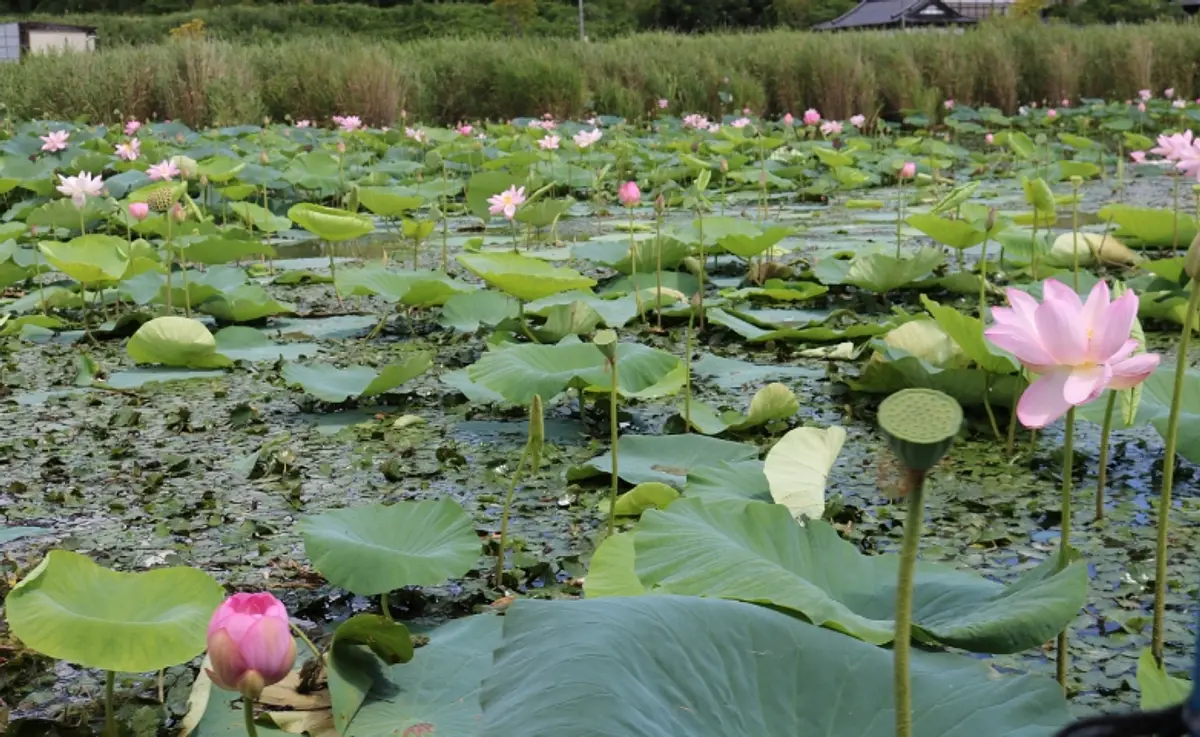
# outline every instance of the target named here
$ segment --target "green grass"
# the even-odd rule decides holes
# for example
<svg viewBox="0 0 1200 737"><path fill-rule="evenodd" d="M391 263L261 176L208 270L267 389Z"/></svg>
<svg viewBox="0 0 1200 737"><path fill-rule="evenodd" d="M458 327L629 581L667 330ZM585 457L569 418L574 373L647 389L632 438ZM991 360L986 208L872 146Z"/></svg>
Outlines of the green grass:
<svg viewBox="0 0 1200 737"><path fill-rule="evenodd" d="M1174 87L1182 95L1195 97L1200 53L1200 26L1167 24L1080 27L1011 23L985 26L962 34L841 33L778 32L695 36L644 34L585 44L563 38L487 39L441 39L403 43L364 41L357 37L292 38L281 42L238 44L220 41L184 41L110 49L90 55L33 58L20 65L0 65L0 97L10 117L110 121L123 116L178 119L193 125L225 125L291 117L326 121L333 113L357 113L374 125L394 125L403 109L425 123L545 114L574 118L593 111L632 117L646 114L660 96L672 100L672 111L722 112L722 92L732 96L732 105L774 115L816 106L826 117L843 118L855 113L891 113L948 98L1012 111L1022 102L1088 97L1125 100L1141 89Z"/></svg>

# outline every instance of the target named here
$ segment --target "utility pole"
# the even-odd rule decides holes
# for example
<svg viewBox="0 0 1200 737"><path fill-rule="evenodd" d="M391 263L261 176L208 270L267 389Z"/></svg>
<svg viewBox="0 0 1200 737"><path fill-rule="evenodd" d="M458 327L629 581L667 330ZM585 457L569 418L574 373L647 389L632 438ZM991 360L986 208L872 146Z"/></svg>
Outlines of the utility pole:
<svg viewBox="0 0 1200 737"><path fill-rule="evenodd" d="M584 0L578 0L578 15L580 39L582 41L586 41L587 39L585 27Z"/></svg>

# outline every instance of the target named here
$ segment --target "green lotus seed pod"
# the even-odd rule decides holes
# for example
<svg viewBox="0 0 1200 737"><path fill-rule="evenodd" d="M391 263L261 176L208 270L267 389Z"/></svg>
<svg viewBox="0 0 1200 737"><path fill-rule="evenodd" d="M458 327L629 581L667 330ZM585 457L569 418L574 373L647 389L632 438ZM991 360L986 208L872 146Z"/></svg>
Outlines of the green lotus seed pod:
<svg viewBox="0 0 1200 737"><path fill-rule="evenodd" d="M902 390L891 395L880 404L878 421L891 449L904 466L912 471L924 472L936 465L950 448L962 425L963 415L961 407L956 400L942 392L930 389L917 388Z"/></svg>
<svg viewBox="0 0 1200 737"><path fill-rule="evenodd" d="M617 338L615 331L608 329L597 331L593 339L593 344L597 346L607 359L611 362L616 360Z"/></svg>
<svg viewBox="0 0 1200 737"><path fill-rule="evenodd" d="M167 212L175 202L176 198L174 187L170 186L165 186L160 188L153 190L146 195L146 202L153 211L158 212Z"/></svg>

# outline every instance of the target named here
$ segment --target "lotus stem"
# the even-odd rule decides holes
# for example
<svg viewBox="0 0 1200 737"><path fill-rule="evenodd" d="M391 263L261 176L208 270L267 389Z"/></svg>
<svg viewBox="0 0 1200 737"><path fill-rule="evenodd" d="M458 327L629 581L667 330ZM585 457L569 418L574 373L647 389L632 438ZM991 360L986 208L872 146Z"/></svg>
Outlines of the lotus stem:
<svg viewBox="0 0 1200 737"><path fill-rule="evenodd" d="M705 286L705 249L704 244L703 221L702 213L698 210L698 227L700 256L699 263L699 285L698 289L699 303L699 313L698 330L703 331L705 322L704 315L704 305L703 305Z"/></svg>
<svg viewBox="0 0 1200 737"><path fill-rule="evenodd" d="M442 189L441 200L442 232L442 246L441 263L443 272L448 272L448 216L446 210L446 168L445 161L443 158L442 165L442 181L443 185Z"/></svg>
<svg viewBox="0 0 1200 737"><path fill-rule="evenodd" d="M656 286L657 294L656 301L657 323L658 330L662 331L662 253L661 232L662 214L660 212L656 214L656 231L655 236L656 258Z"/></svg>
<svg viewBox="0 0 1200 737"><path fill-rule="evenodd" d="M637 282L637 270L638 252L637 245L634 235L634 224L633 207L628 207L629 221L630 252L631 268L631 277L634 289L635 301L639 317L645 324L645 315L643 302Z"/></svg>
<svg viewBox="0 0 1200 737"><path fill-rule="evenodd" d="M1078 195L1080 184L1079 180L1075 179L1073 183L1074 194L1072 206L1072 241L1073 271L1072 275L1073 279L1073 288L1077 293L1079 290L1079 259L1078 244L1079 224L1078 217L1079 213L1078 208Z"/></svg>
<svg viewBox="0 0 1200 737"><path fill-rule="evenodd" d="M172 277L174 254L172 243L172 223L169 214L167 220L167 239L165 248L167 256L166 273L166 284L167 288L166 299L166 307L169 314L173 310L173 293Z"/></svg>
<svg viewBox="0 0 1200 737"><path fill-rule="evenodd" d="M692 331L694 315L694 309L689 311L688 321L685 336L685 385L684 408L685 426L687 431L691 432L691 368L692 346Z"/></svg>
<svg viewBox="0 0 1200 737"><path fill-rule="evenodd" d="M1071 497L1073 489L1073 465L1074 461L1073 446L1076 408L1073 406L1067 411L1064 444L1064 455L1061 486L1061 533L1058 557L1059 570L1065 569L1070 563ZM1067 672L1069 656L1068 645L1068 628L1064 629L1057 637L1056 652L1056 674L1058 682L1066 694L1067 688Z"/></svg>
<svg viewBox="0 0 1200 737"><path fill-rule="evenodd" d="M115 671L110 670L106 672L105 692L105 732L108 737L118 737L118 732L115 717L114 702L115 680Z"/></svg>
<svg viewBox="0 0 1200 737"><path fill-rule="evenodd" d="M1105 414L1102 426L1099 453L1099 464L1095 502L1096 520L1102 520L1104 516L1105 491L1110 450L1110 442L1114 409L1117 396L1116 391L1110 391L1106 404Z"/></svg>
<svg viewBox="0 0 1200 737"><path fill-rule="evenodd" d="M894 639L893 643L896 737L912 737L912 726L910 682L911 623L912 619L912 592L917 553L923 520L923 490L925 479L925 473L908 471L914 482L908 494L908 505L899 564Z"/></svg>
<svg viewBox="0 0 1200 737"><path fill-rule="evenodd" d="M990 371L985 374L985 390L983 400L985 411L988 417L990 425L996 440L1000 440L1001 436L995 414L990 401L990 397L993 379L993 375Z"/></svg>
<svg viewBox="0 0 1200 737"><path fill-rule="evenodd" d="M380 608L382 617L389 622L394 621L390 611L389 600L389 592L384 591L380 596Z"/></svg>
<svg viewBox="0 0 1200 737"><path fill-rule="evenodd" d="M46 305L44 293L44 283L40 278L41 274L40 255L40 246L36 245L33 248L35 264L35 269L37 273L35 278L38 278L39 301L41 313L44 315L46 314Z"/></svg>
<svg viewBox="0 0 1200 737"><path fill-rule="evenodd" d="M904 207L903 191L904 185L904 179L900 178L898 184L897 207L896 236L896 251L895 255L896 259L901 259L902 226Z"/></svg>
<svg viewBox="0 0 1200 737"><path fill-rule="evenodd" d="M1180 188L1181 177L1179 170L1172 167L1172 176L1174 180L1173 193L1173 235L1171 257L1179 250L1179 210Z"/></svg>
<svg viewBox="0 0 1200 737"><path fill-rule="evenodd" d="M317 662L323 663L324 659L322 652L302 630L297 625L289 622L289 626L293 634L301 640L308 648Z"/></svg>
<svg viewBox="0 0 1200 737"><path fill-rule="evenodd" d="M979 318L981 322L985 319L987 303L986 291L987 285L987 255L988 237L985 236L982 247L979 265L980 269L979 311Z"/></svg>
<svg viewBox="0 0 1200 737"><path fill-rule="evenodd" d="M612 383L610 391L610 433L611 455L611 478L610 505L607 530L610 538L615 532L615 509L618 496L619 472L618 458L619 430L618 399L618 361L615 352L610 362L612 373Z"/></svg>
<svg viewBox="0 0 1200 737"><path fill-rule="evenodd" d="M1015 451L1015 439L1017 419L1016 410L1020 395L1020 379L1026 375L1023 368L1018 375L1018 379L1014 384L1014 390L1011 399L1011 411L1006 440L1006 452L1011 459Z"/></svg>
<svg viewBox="0 0 1200 737"><path fill-rule="evenodd" d="M1188 351L1192 329L1200 303L1200 281L1193 279L1191 284L1192 290L1184 316L1184 323L1177 353L1173 395L1165 438L1162 485L1158 513L1155 576L1155 594L1151 651L1156 661L1161 667L1163 655L1166 583L1167 573L1166 569L1167 537L1177 446L1181 403L1188 361Z"/></svg>
<svg viewBox="0 0 1200 737"><path fill-rule="evenodd" d="M528 458L530 446L526 443L508 490L502 515L499 543L494 580L496 588L501 588L503 584L503 570L505 559L507 540L508 525L511 507L513 503L516 489Z"/></svg>
<svg viewBox="0 0 1200 737"><path fill-rule="evenodd" d="M185 316L191 318L190 300L189 283L189 279L187 271L187 266L182 246L179 246L179 260L181 264L181 276L183 284Z"/></svg>
<svg viewBox="0 0 1200 737"><path fill-rule="evenodd" d="M254 720L254 714L253 701L244 695L242 700L243 704L244 721L245 727L248 737L257 737L257 732Z"/></svg>
<svg viewBox="0 0 1200 737"><path fill-rule="evenodd" d="M532 342L536 344L541 343L531 331L528 325L525 313L524 305L523 301L518 300L518 317L522 333Z"/></svg>

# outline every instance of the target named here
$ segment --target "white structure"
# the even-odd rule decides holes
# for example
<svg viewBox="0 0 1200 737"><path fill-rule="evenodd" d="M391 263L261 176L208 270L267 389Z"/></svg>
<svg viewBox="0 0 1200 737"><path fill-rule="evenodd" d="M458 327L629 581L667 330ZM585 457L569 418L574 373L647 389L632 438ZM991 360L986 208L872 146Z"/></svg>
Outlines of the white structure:
<svg viewBox="0 0 1200 737"><path fill-rule="evenodd" d="M24 54L37 53L89 52L95 49L96 39L96 28L90 27L40 22L22 21L0 24L0 62L18 62Z"/></svg>

